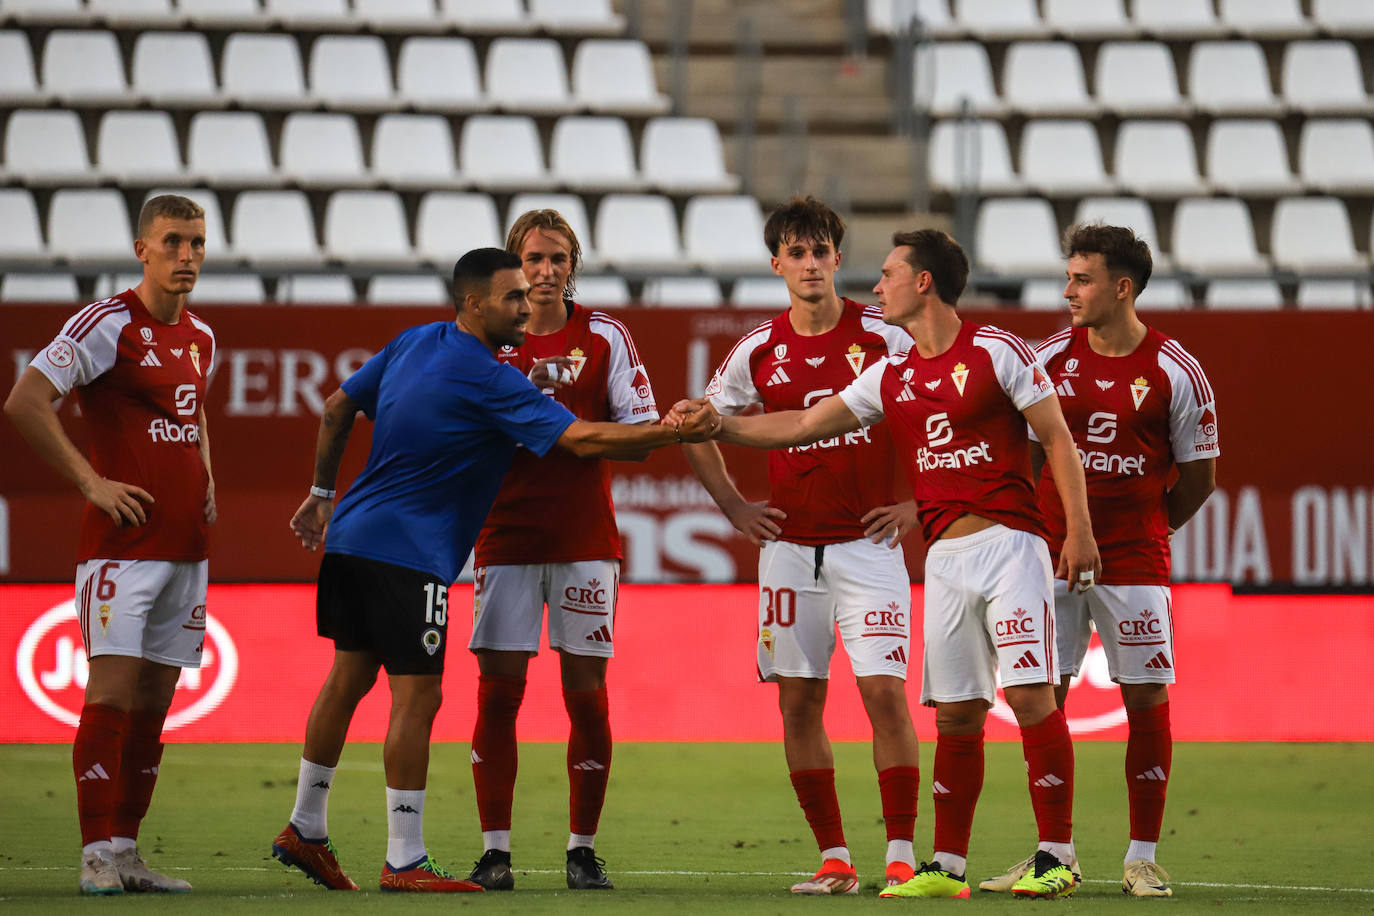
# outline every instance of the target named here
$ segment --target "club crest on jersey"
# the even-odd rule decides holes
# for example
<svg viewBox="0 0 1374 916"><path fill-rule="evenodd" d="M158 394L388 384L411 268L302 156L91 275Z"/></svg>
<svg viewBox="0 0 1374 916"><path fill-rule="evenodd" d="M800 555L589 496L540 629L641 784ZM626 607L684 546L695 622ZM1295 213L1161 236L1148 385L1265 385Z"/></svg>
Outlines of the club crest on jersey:
<svg viewBox="0 0 1374 916"><path fill-rule="evenodd" d="M967 379L969 374L969 370L964 363L958 362L951 373L951 377L961 396L963 396Z"/></svg>
<svg viewBox="0 0 1374 916"><path fill-rule="evenodd" d="M813 368L819 368L823 363L825 359L824 355L819 357L804 358L806 363Z"/></svg>
<svg viewBox="0 0 1374 916"><path fill-rule="evenodd" d="M200 364L200 353L198 345L193 342L189 345L189 355L194 368L198 375L203 375Z"/></svg>
<svg viewBox="0 0 1374 916"><path fill-rule="evenodd" d="M1147 379L1143 377L1139 377L1131 384L1131 392L1135 408L1139 410L1144 399L1149 392L1150 388Z"/></svg>
<svg viewBox="0 0 1374 916"><path fill-rule="evenodd" d="M145 326L140 328L140 332L144 343L147 346L154 346L155 342L153 336L153 332L151 328Z"/></svg>
<svg viewBox="0 0 1374 916"><path fill-rule="evenodd" d="M424 631L421 638L423 649L432 657L437 651L440 645L442 637L438 630L431 628Z"/></svg>
<svg viewBox="0 0 1374 916"><path fill-rule="evenodd" d="M111 607L107 604L102 604L99 609L98 615L103 635L107 635L111 616Z"/></svg>
<svg viewBox="0 0 1374 916"><path fill-rule="evenodd" d="M774 640L771 630L765 628L760 631L759 643L772 658L774 650Z"/></svg>
<svg viewBox="0 0 1374 916"><path fill-rule="evenodd" d="M584 351L580 348L575 347L568 355L572 365L572 374L574 382L578 380L587 360Z"/></svg>
<svg viewBox="0 0 1374 916"><path fill-rule="evenodd" d="M865 357L865 353L858 343L853 343L848 347L845 357L856 377L862 373Z"/></svg>
<svg viewBox="0 0 1374 916"><path fill-rule="evenodd" d="M787 351L787 345L784 343L779 343L774 347L773 352L776 360L780 362L785 360Z"/></svg>
<svg viewBox="0 0 1374 916"><path fill-rule="evenodd" d="M1076 375L1079 363L1079 359L1070 357L1064 364L1064 375Z"/></svg>

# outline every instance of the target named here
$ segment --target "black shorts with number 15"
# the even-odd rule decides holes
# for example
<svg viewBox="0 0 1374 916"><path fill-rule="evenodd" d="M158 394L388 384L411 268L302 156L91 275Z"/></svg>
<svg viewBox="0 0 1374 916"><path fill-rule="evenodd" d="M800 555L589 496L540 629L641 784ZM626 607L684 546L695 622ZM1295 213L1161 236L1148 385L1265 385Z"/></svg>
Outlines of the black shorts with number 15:
<svg viewBox="0 0 1374 916"><path fill-rule="evenodd" d="M337 650L368 652L376 657L390 675L434 675L443 673L446 645L447 585L428 573L374 560L344 554L326 553L321 563L317 589L317 632L334 641Z"/></svg>

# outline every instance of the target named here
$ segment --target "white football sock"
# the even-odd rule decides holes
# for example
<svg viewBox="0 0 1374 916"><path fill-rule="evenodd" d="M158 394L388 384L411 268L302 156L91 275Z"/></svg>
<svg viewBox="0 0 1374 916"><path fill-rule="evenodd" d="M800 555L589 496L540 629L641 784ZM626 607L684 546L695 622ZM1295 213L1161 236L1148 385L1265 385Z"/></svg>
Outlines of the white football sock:
<svg viewBox="0 0 1374 916"><path fill-rule="evenodd" d="M821 850L821 857L822 861L829 859L838 859L848 864L852 865L851 857L848 848L844 846L833 847Z"/></svg>
<svg viewBox="0 0 1374 916"><path fill-rule="evenodd" d="M914 845L912 841L896 839L888 842L886 857L886 863L901 862L915 867Z"/></svg>
<svg viewBox="0 0 1374 916"><path fill-rule="evenodd" d="M125 837L111 837L111 843L113 852L117 854L129 850L133 850L137 848L136 839Z"/></svg>
<svg viewBox="0 0 1374 916"><path fill-rule="evenodd" d="M425 858L426 849L423 837L423 814L425 790L399 790L386 787L388 837L386 861L394 869L401 869Z"/></svg>
<svg viewBox="0 0 1374 916"><path fill-rule="evenodd" d="M1047 851L1053 855L1064 865L1069 865L1077 858L1072 841L1067 843L1049 842L1038 842L1037 850Z"/></svg>
<svg viewBox="0 0 1374 916"><path fill-rule="evenodd" d="M482 831L483 851L490 850L496 850L509 853L511 849L510 840L511 830Z"/></svg>
<svg viewBox="0 0 1374 916"><path fill-rule="evenodd" d="M296 800L290 821L304 838L312 840L322 840L328 837L327 812L329 793L335 778L336 768L323 766L301 758L298 778Z"/></svg>
<svg viewBox="0 0 1374 916"><path fill-rule="evenodd" d="M933 861L950 874L954 876L964 876L967 868L967 857L946 852L938 851L933 854Z"/></svg>
<svg viewBox="0 0 1374 916"><path fill-rule="evenodd" d="M595 842L595 835L579 835L570 833L567 849L570 851L575 848L581 847L594 848Z"/></svg>
<svg viewBox="0 0 1374 916"><path fill-rule="evenodd" d="M1127 862L1137 859L1143 859L1153 862L1155 861L1157 843L1142 841L1131 839L1124 861Z"/></svg>

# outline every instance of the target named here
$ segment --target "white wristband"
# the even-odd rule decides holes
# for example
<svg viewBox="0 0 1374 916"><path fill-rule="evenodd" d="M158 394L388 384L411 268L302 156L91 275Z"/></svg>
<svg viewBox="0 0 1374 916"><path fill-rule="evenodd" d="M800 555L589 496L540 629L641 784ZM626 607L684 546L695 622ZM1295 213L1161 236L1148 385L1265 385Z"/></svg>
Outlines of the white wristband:
<svg viewBox="0 0 1374 916"><path fill-rule="evenodd" d="M335 497L336 493L336 489L327 489L313 485L310 488L310 494L320 498L331 499Z"/></svg>

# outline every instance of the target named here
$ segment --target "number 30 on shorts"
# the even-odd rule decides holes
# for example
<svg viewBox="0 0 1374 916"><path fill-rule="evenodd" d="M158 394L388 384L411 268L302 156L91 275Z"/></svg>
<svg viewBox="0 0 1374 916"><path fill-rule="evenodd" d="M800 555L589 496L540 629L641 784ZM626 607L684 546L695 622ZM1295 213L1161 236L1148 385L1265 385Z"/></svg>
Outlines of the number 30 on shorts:
<svg viewBox="0 0 1374 916"><path fill-rule="evenodd" d="M793 625L795 621L796 605L796 594L793 589L785 587L775 589L765 586L760 588L764 606L764 619L760 622L760 627L776 626L785 628Z"/></svg>

